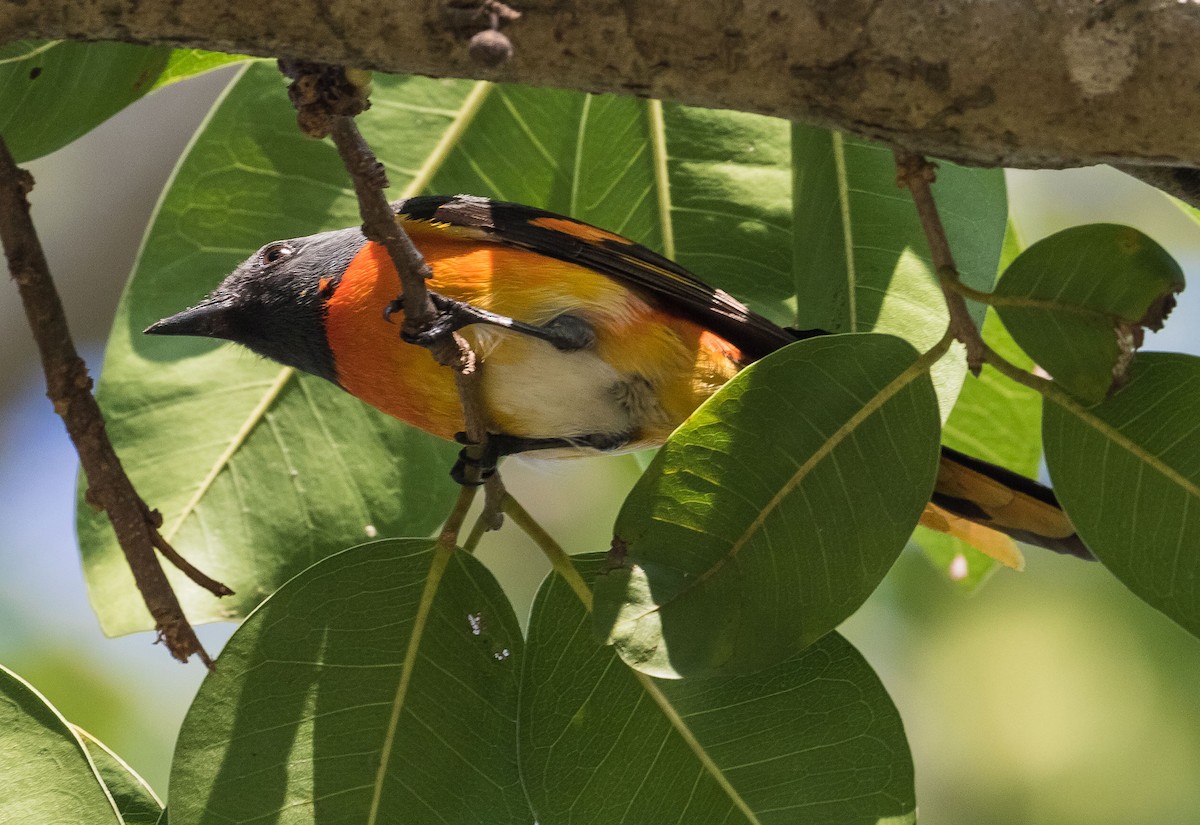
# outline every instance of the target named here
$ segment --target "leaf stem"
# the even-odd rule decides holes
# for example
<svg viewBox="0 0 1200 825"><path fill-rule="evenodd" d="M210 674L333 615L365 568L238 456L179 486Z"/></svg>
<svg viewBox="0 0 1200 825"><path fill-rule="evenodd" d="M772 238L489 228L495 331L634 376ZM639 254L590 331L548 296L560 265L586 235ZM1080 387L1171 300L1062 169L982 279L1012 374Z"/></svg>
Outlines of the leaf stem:
<svg viewBox="0 0 1200 825"><path fill-rule="evenodd" d="M438 542L439 547L453 550L456 547L459 533L475 497L478 487L469 485L462 485L459 491L459 495L439 535ZM481 522L484 517L480 516Z"/></svg>
<svg viewBox="0 0 1200 825"><path fill-rule="evenodd" d="M565 551L549 534L511 495L507 493L503 502L503 510L538 546L547 557L556 573L562 577L575 593L590 614L593 603L592 592Z"/></svg>
<svg viewBox="0 0 1200 825"><path fill-rule="evenodd" d="M476 520L466 540L462 543L461 548L465 553L474 554L484 534L488 529L487 521L482 513Z"/></svg>

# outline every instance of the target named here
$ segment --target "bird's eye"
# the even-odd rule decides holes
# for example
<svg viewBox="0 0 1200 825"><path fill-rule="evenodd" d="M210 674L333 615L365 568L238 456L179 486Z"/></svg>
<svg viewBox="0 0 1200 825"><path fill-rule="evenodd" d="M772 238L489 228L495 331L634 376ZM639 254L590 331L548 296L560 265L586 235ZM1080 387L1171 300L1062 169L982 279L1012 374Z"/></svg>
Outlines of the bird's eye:
<svg viewBox="0 0 1200 825"><path fill-rule="evenodd" d="M264 247L260 254L260 259L263 265L273 265L292 256L294 252L293 248L288 244L284 243L275 243Z"/></svg>

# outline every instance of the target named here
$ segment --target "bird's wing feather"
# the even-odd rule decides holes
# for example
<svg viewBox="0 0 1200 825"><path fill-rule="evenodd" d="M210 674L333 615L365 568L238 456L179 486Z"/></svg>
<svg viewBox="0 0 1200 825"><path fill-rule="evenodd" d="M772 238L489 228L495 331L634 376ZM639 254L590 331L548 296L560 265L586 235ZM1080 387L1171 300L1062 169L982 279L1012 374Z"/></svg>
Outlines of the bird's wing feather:
<svg viewBox="0 0 1200 825"><path fill-rule="evenodd" d="M756 314L724 291L710 287L674 262L633 241L594 226L564 216L531 207L472 196L422 196L396 202L392 207L403 219L443 226L448 234L510 246L587 267L627 285L656 300L661 309L680 315L708 329L738 347L749 360L755 360L801 337Z"/></svg>

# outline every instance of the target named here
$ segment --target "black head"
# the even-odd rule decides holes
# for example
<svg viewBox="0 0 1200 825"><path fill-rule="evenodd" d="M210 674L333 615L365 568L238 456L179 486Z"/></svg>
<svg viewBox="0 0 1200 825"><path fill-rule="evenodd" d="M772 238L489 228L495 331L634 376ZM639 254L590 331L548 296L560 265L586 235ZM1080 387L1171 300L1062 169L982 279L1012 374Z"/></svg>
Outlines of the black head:
<svg viewBox="0 0 1200 825"><path fill-rule="evenodd" d="M236 342L267 358L337 382L335 363L324 332L325 304L353 257L366 241L358 227L267 244L239 266L197 305L150 325L144 333L155 335L180 335L216 338Z"/></svg>

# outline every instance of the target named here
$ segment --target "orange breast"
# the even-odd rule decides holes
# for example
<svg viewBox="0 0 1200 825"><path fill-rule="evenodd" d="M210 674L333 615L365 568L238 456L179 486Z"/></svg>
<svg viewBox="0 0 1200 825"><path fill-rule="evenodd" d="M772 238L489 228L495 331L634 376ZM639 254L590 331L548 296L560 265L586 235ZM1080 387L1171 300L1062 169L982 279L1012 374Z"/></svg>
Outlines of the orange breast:
<svg viewBox="0 0 1200 825"><path fill-rule="evenodd" d="M737 371L740 354L733 346L695 324L655 308L621 284L594 271L533 253L488 243L439 236L434 229L416 228L411 234L434 271L428 287L438 293L529 323L543 323L562 313L573 313L592 323L597 337L594 353L621 376L635 376L650 387L662 411L660 420L639 422L637 439L658 443L702 401ZM327 303L326 331L343 388L390 415L447 439L464 426L452 374L434 361L427 351L399 340L399 317L390 324L383 319L383 308L396 296L400 284L384 249L370 242L353 259ZM491 409L493 430L521 436L578 435L546 431L562 425L563 415L550 415L548 405L597 404L608 388L599 387L586 399L576 381L572 393L560 395L532 385L543 376L561 375L575 363L586 369L585 359L570 360L551 346L505 331L470 327L463 331L482 359L485 400ZM496 386L494 376L525 383L524 392ZM593 369L597 381L610 380ZM529 396L527 408L519 399Z"/></svg>

